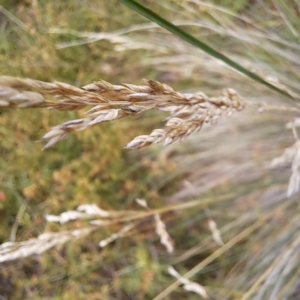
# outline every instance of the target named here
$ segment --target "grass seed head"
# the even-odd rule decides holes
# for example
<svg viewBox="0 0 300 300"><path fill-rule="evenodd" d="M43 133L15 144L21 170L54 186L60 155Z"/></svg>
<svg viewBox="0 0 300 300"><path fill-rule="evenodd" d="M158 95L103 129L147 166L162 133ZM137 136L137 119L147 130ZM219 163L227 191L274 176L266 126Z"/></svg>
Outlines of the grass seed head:
<svg viewBox="0 0 300 300"><path fill-rule="evenodd" d="M160 129L155 129L148 135L140 135L127 144L125 148L140 149L153 144L162 143L166 145L179 141L200 130L204 123L215 124L220 117L229 115L244 108L244 102L233 89L225 89L222 96L211 98L201 92L193 94L184 94L176 92L168 85L152 80L145 80L145 86L139 86L131 84L115 85L102 80L94 82L81 88L60 82L49 83L25 78L18 78L6 76L0 76L0 107L7 108L48 107L52 109L64 111L78 110L87 107L91 108L86 112L87 118L70 121L54 127L41 139L49 142L44 146L44 150L54 145L76 131L82 130L102 122L112 121L129 116L141 114L149 110L167 111L170 115L164 127ZM55 102L46 101L43 95L55 95L59 99ZM30 88L34 91L26 91Z"/></svg>

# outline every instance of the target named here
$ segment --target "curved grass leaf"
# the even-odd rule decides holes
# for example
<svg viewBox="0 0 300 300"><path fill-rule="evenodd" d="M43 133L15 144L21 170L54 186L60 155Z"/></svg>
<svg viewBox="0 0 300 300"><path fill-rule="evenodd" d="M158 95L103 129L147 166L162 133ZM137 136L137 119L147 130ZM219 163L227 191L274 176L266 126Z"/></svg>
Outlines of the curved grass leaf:
<svg viewBox="0 0 300 300"><path fill-rule="evenodd" d="M176 26L140 4L133 0L120 0L121 2L145 17L150 20L156 23L167 30L191 44L195 46L213 57L217 58L236 70L254 80L283 95L295 101L299 101L296 99L290 94L286 91L268 82L261 77L245 68L241 65L227 57L211 47L197 39L180 28Z"/></svg>

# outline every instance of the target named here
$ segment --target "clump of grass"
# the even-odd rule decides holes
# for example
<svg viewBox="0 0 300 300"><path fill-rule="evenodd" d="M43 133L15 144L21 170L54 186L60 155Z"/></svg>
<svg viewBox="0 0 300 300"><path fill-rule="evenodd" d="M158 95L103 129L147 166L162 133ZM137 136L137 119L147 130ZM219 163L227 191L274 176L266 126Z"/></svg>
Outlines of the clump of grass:
<svg viewBox="0 0 300 300"><path fill-rule="evenodd" d="M76 131L82 124L77 118L87 119L92 123L97 117L105 119L105 111L111 111L108 120L118 117L115 112L133 116L130 103L113 105L85 115L71 111L64 114L46 110L10 110L3 107L67 105L69 100L62 97L57 101L38 90L30 91L32 87L6 87L16 99L8 102L3 96L0 132L5 152L1 163L0 178L3 182L0 207L6 208L2 215L8 215L6 197L23 205L9 210L18 216L13 225L16 242L27 239L38 227L43 231L41 211L69 211L86 202L101 202L106 207L123 208L126 216L132 208L132 200L152 191L151 197L145 197L160 209L151 211L133 213L142 221L132 230L118 219L118 223L87 236L81 242L73 241L38 258L42 268L32 271L17 269L14 264L3 267L4 276L18 279L26 293L39 297L105 298L160 299L170 297L196 299L200 296L178 288L175 295L168 296L181 283L184 288L205 291L212 299L297 299L299 284L299 219L298 215L299 163L298 136L284 130L284 125L299 114L299 104L292 102L288 105L282 96L248 80L220 63L151 23L136 24L119 31L115 24L124 27L143 20L134 15L123 21L118 15L127 16L128 11L116 14L113 1L101 8L96 2L90 1L97 12L97 18L83 6L64 10L58 3L45 5L41 2L29 9L19 6L27 12L22 18L38 42L33 48L31 39L26 40L29 30L17 28L0 44L8 57L0 57L4 74L39 78L48 82L55 78L64 82L71 82L73 86L60 85L59 89L66 89L75 103L82 101L82 93L100 93L76 88L99 77L111 82L138 82L141 77L151 78L171 85L183 95L196 94L199 89L212 96L228 85L240 92L248 100L243 102L249 109L237 114L229 121L220 119L218 126L203 126L200 134L165 148L149 148L150 152L120 151L121 146L126 143L129 124L132 137L157 125L158 119L141 119L126 123L104 124L96 130L85 130L77 136L80 142L71 137L58 145L55 150L41 153L30 144L38 138L37 128L29 123L31 119L48 129L53 124L62 124L52 130L53 136ZM299 20L296 7L279 0L270 2L226 1L197 1L175 1L146 2L150 7L189 32L297 99L299 92ZM162 219L176 244L171 255L154 243L154 226L162 235L161 240L168 241L164 226L150 223L144 218L164 212ZM205 115L220 108L209 98L206 108L195 105ZM183 125L194 114L188 109L179 116L170 111L170 118L183 120ZM187 178L190 183L174 193L174 178ZM285 148L293 145L282 163L270 165L270 161L283 153ZM158 160L168 166L172 163L178 167L168 172L159 168ZM144 107L152 110L146 101L141 105L133 105L140 115ZM98 28L98 18L106 15L112 17ZM98 241L115 242L98 251ZM27 212L39 202L39 216ZM77 219L72 223L75 228L84 228L83 220ZM120 89L132 94L131 85L122 85ZM63 230L52 225L46 224L46 231ZM75 20L69 12L75 8L80 17ZM147 166L142 172L130 173L142 165ZM219 196L228 192L230 196L221 202ZM59 220L71 215L63 214L52 218ZM103 61L109 62L99 74L100 66ZM17 47L9 52L12 42L17 40ZM32 23L32 15L37 16L38 26ZM287 198L289 176L292 189ZM156 172L161 174L158 180L152 175ZM132 216L128 215L125 222L132 222ZM169 133L169 127L165 126L161 131ZM21 164L15 159L24 156ZM64 123L64 118L70 118L70 123ZM176 277L176 283L172 285L172 276ZM151 133L140 140L150 139ZM76 20L89 20L84 24ZM257 107L264 113L258 115ZM33 165L30 157L36 157ZM55 119L48 118L51 112ZM186 130L180 132L184 138Z"/></svg>

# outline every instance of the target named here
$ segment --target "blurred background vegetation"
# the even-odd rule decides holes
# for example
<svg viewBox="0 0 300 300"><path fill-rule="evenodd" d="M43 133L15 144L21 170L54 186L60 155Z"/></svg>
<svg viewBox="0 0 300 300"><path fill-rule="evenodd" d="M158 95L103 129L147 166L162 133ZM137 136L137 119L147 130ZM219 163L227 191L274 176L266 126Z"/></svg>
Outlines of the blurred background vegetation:
<svg viewBox="0 0 300 300"><path fill-rule="evenodd" d="M272 282L265 277L255 288L257 282L269 267L277 277L282 270L274 261L297 241L300 222L297 195L290 199L286 198L287 183L290 175L290 165L276 171L269 168L269 162L294 142L293 134L284 127L295 114L270 111L260 114L254 109L247 110L204 130L178 145L165 147L154 146L147 150L131 151L121 149L134 137L162 125L163 116L149 112L145 117L105 124L76 134L47 151L41 151L42 145L35 142L53 126L73 118L82 116L84 112L59 112L44 110L19 110L13 111L0 110L0 242L26 240L47 231L59 231L68 226L47 224L44 214L55 214L74 209L81 204L94 203L106 210L121 210L138 209L135 198L145 198L152 209L191 200L216 199L209 207L184 210L161 215L175 244L175 253L168 255L155 234L155 225L151 219L145 219L136 230L101 250L98 246L99 241L120 229L118 225L98 230L83 240L73 241L49 251L43 255L1 264L0 273L0 293L3 299L152 299L175 280L167 274L167 266L172 264L182 275L220 248L212 238L207 223L211 218L217 223L225 243L254 224L261 224L236 245L200 270L192 279L204 285L212 299L239 299L254 286L253 292L248 299L300 299L300 280L299 274L300 250L294 251L285 275ZM176 91L202 91L211 96L220 95L222 88L232 87L249 101L297 107L294 103L241 75L164 30L155 26L117 1L75 0L67 1L24 0L2 0L0 8L0 54L1 74L50 81L57 80L81 87L95 80L103 79L114 84L128 83L141 84L144 77L170 84ZM295 93L299 92L300 51L300 3L296 1L272 0L150 1L141 1L145 5L261 76L277 78ZM168 299L199 299L197 295L178 288ZM73 228L82 228L85 222L77 221L72 224ZM226 201L217 201L219 196L230 194Z"/></svg>

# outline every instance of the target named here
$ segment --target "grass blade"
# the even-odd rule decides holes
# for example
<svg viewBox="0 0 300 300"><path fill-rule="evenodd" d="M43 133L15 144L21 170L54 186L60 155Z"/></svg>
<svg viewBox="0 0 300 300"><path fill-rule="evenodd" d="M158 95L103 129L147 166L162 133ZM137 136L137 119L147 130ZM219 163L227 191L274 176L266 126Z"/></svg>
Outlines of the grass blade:
<svg viewBox="0 0 300 300"><path fill-rule="evenodd" d="M245 75L254 80L287 97L296 101L296 99L286 91L279 88L268 82L261 77L250 71L234 61L219 52L206 44L202 42L175 25L166 20L147 8L133 0L120 0L121 2L145 17L150 20L156 23L167 30L191 44L195 46L210 55L222 61L231 67Z"/></svg>

